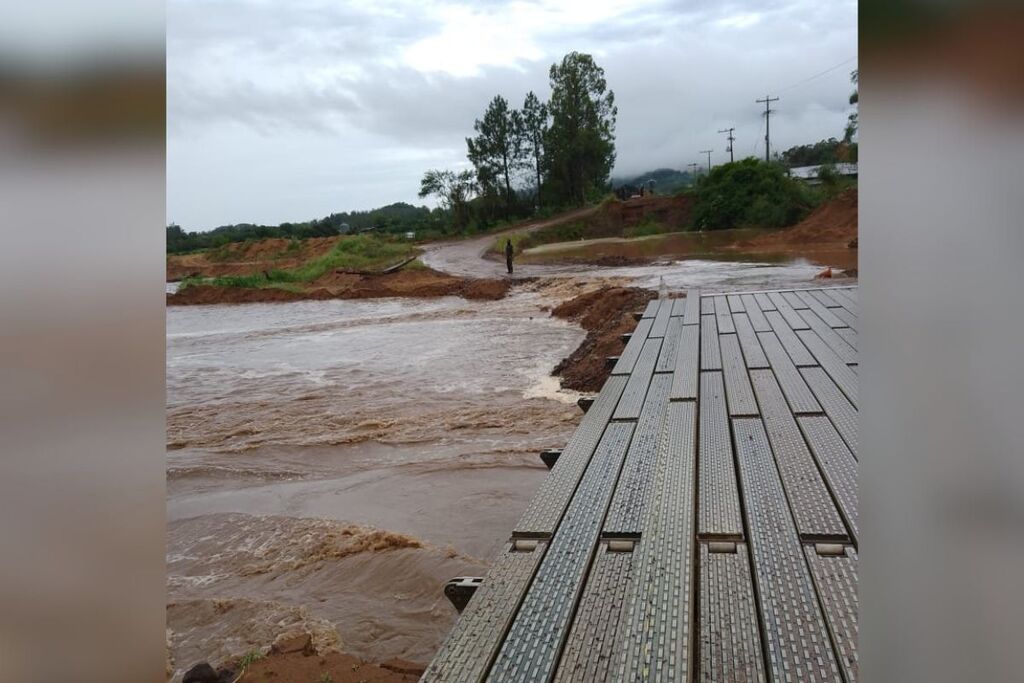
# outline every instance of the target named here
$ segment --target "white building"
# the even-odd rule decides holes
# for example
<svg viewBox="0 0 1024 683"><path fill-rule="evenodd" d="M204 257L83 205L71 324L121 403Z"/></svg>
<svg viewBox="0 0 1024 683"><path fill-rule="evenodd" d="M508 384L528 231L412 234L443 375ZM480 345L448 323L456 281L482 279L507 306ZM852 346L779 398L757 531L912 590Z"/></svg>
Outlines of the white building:
<svg viewBox="0 0 1024 683"><path fill-rule="evenodd" d="M789 169L789 175L793 178L807 182L809 184L818 184L820 181L818 177L820 170L824 165L807 166L797 167ZM848 163L842 162L831 165L838 175L848 177L857 177L858 173L858 167L857 163Z"/></svg>

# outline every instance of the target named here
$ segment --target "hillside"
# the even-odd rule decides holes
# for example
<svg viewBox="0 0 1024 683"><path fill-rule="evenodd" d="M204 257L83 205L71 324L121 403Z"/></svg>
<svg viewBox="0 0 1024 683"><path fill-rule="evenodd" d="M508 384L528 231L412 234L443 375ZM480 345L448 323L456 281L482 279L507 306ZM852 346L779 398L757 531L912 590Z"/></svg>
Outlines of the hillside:
<svg viewBox="0 0 1024 683"><path fill-rule="evenodd" d="M611 179L611 188L626 187L636 187L650 180L654 180L654 195L674 195L680 190L690 186L693 181L693 177L685 171L678 171L673 168L660 168L652 171L646 171L637 175L617 176Z"/></svg>
<svg viewBox="0 0 1024 683"><path fill-rule="evenodd" d="M662 168L631 176L613 177L612 182L613 188L628 187L636 187L650 180L654 180L654 193L662 195L673 194L692 185L692 176L687 172L666 168Z"/></svg>
<svg viewBox="0 0 1024 683"><path fill-rule="evenodd" d="M834 198L826 201L813 210L807 217L794 226L762 235L750 240L747 244L751 246L766 247L819 244L847 244L858 237L858 191L855 187L844 191Z"/></svg>
<svg viewBox="0 0 1024 683"><path fill-rule="evenodd" d="M622 237L627 238L686 230L692 222L693 200L689 197L649 196L622 201L614 199L607 200L584 215L567 214L565 220L552 220L543 228L498 236L491 248L492 253L501 255L506 239L511 239L518 253L541 245L572 241Z"/></svg>

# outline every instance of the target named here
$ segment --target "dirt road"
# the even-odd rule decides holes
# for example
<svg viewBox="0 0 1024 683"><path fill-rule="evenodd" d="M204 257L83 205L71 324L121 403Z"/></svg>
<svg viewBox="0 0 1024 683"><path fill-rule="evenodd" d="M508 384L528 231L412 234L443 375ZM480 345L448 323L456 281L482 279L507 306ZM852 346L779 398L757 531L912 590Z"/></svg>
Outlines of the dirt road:
<svg viewBox="0 0 1024 683"><path fill-rule="evenodd" d="M500 235L523 231L532 232L555 224L583 218L596 212L599 207L588 207L549 219L516 226L500 232L466 240L438 243L427 245L421 259L428 267L458 276L484 278L508 277L504 261L484 259L483 255ZM559 266L515 264L513 278L535 277L579 274L582 269L577 266Z"/></svg>

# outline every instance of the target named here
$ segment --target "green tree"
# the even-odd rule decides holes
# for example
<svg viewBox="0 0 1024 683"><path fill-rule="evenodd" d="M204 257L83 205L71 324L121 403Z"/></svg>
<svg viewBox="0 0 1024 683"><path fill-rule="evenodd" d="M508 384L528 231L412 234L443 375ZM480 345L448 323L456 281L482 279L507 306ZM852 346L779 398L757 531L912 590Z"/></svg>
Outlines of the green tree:
<svg viewBox="0 0 1024 683"><path fill-rule="evenodd" d="M608 89L603 70L594 61L590 55L573 52L564 57L561 63L552 65L549 74L552 91L550 103L551 124L545 143L545 162L550 180L559 199L580 205L585 202L588 194L595 190L602 190L607 184L615 158L614 133L617 111L614 102L614 93Z"/></svg>
<svg viewBox="0 0 1024 683"><path fill-rule="evenodd" d="M457 172L449 170L440 170L432 169L427 171L421 181L420 197L436 196L444 207L452 212L455 227L461 230L467 226L469 220L468 203L477 190L477 184L473 172L468 170Z"/></svg>
<svg viewBox="0 0 1024 683"><path fill-rule="evenodd" d="M848 121L844 134L844 142L851 143L858 130L859 124L859 118L857 109L859 102L859 70L855 70L851 72L851 81L855 87L849 98L849 104L856 108L848 117Z"/></svg>
<svg viewBox="0 0 1024 683"><path fill-rule="evenodd" d="M544 156L544 141L548 132L549 122L549 113L547 105L541 102L534 92L530 91L526 96L521 113L520 121L522 125L521 138L524 144L524 155L532 161L536 184L536 203L537 209L541 209L542 167Z"/></svg>
<svg viewBox="0 0 1024 683"><path fill-rule="evenodd" d="M750 226L781 227L795 223L812 204L810 191L787 175L782 164L764 162L754 158L747 159L717 166L699 182L694 207L694 226L700 230L725 229Z"/></svg>
<svg viewBox="0 0 1024 683"><path fill-rule="evenodd" d="M514 198L511 181L512 176L522 163L523 151L521 132L523 128L520 112L509 109L507 101L499 95L490 102L483 118L475 121L474 128L478 135L473 138L467 138L468 158L476 168L478 177L485 188L491 187L495 181L503 181L506 217L511 211Z"/></svg>

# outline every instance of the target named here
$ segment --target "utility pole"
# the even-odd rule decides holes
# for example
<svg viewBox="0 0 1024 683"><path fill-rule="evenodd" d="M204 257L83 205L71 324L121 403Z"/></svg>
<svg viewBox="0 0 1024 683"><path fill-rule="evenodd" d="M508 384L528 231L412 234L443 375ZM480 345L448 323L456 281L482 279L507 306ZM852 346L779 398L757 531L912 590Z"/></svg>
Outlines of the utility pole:
<svg viewBox="0 0 1024 683"><path fill-rule="evenodd" d="M773 98L768 95L767 94L765 99L759 99L755 102L765 104L766 131L765 142L765 161L770 162L769 154L770 146L770 114L776 111L770 109L770 103L780 99L777 97Z"/></svg>
<svg viewBox="0 0 1024 683"><path fill-rule="evenodd" d="M687 165L691 170L691 174L694 183L696 183L697 173L697 169L699 165L696 163L691 163Z"/></svg>
<svg viewBox="0 0 1024 683"><path fill-rule="evenodd" d="M730 152L730 163L734 162L733 151L733 143L735 139L733 133L735 129L734 127L729 127L731 128L719 130L718 133L727 133L728 146L726 151Z"/></svg>
<svg viewBox="0 0 1024 683"><path fill-rule="evenodd" d="M711 167L711 152L714 150L703 150L698 153L709 155L708 156L708 173L710 173Z"/></svg>

